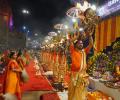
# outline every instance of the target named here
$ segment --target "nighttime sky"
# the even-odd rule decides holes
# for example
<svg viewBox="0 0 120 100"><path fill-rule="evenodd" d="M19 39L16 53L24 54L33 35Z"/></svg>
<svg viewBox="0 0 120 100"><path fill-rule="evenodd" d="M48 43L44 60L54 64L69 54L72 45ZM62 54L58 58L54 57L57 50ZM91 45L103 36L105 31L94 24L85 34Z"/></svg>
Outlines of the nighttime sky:
<svg viewBox="0 0 120 100"><path fill-rule="evenodd" d="M17 28L17 29L23 26L24 25L28 25L26 26L30 28L28 29L31 29L33 33L37 33L39 34L41 33L43 35L47 35L48 32L52 30L53 30L53 25L61 22L61 20L63 20L66 16L66 12L69 8L73 6L71 2L73 0L10 0L14 2L10 3L12 4L12 7L14 19L14 24ZM29 10L32 13L29 15L23 15L21 12L23 8L24 10L24 8ZM95 0L90 0L93 1L97 1ZM104 0L99 0L102 1Z"/></svg>
<svg viewBox="0 0 120 100"><path fill-rule="evenodd" d="M39 33L43 33L41 34L45 35L50 31L53 29L53 25L58 23L67 15L65 14L67 10L68 9L72 6L70 0L13 0L14 2L12 4L13 13L14 17L14 23L16 27L17 25L17 28L21 26L22 28L22 25L27 25L35 34L35 32ZM23 8L27 9L32 13L29 15L23 15L21 12L21 11Z"/></svg>

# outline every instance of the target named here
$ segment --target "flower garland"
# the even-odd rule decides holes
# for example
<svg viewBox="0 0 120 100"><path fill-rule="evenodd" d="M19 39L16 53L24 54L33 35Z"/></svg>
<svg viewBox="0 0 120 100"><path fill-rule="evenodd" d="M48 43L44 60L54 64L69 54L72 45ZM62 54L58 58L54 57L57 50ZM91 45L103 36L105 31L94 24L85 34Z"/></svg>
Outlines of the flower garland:
<svg viewBox="0 0 120 100"><path fill-rule="evenodd" d="M88 69L87 69L87 72L90 76L93 76L93 73L94 71L99 71L99 69L103 67L102 72L101 73L104 73L105 71L112 71L113 70L112 62L109 60L108 56L105 53L102 53L102 52L98 53L98 54L92 57L88 60ZM104 67L103 66L104 66Z"/></svg>

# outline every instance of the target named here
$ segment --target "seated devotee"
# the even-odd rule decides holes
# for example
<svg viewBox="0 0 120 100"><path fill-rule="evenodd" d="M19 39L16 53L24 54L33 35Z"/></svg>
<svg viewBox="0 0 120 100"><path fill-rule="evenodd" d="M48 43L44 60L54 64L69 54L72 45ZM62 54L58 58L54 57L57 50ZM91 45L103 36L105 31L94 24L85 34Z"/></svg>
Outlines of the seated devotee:
<svg viewBox="0 0 120 100"><path fill-rule="evenodd" d="M25 57L23 57L26 63L24 64L28 65L30 60L31 60L31 58L27 50L25 49L23 52L23 56Z"/></svg>
<svg viewBox="0 0 120 100"><path fill-rule="evenodd" d="M17 61L18 63L22 69L25 67L25 62L23 60L22 56L22 52L23 51L19 50L17 56Z"/></svg>
<svg viewBox="0 0 120 100"><path fill-rule="evenodd" d="M36 56L34 60L35 65L34 66L36 70L36 75L41 75L39 64Z"/></svg>

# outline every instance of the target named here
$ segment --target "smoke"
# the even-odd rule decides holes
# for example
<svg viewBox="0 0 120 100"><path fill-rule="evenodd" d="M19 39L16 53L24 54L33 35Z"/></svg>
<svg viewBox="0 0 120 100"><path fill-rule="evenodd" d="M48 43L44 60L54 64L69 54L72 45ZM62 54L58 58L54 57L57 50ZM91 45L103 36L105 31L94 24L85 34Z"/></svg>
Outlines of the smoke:
<svg viewBox="0 0 120 100"><path fill-rule="evenodd" d="M68 25L69 23L70 18L66 16L65 18L61 19L61 23L65 24L63 25Z"/></svg>
<svg viewBox="0 0 120 100"><path fill-rule="evenodd" d="M54 19L52 23L53 23L53 26L57 24L61 24L66 25L69 27L72 27L73 24L72 19L73 18L67 17L67 14L66 16L62 18L58 18L60 17Z"/></svg>

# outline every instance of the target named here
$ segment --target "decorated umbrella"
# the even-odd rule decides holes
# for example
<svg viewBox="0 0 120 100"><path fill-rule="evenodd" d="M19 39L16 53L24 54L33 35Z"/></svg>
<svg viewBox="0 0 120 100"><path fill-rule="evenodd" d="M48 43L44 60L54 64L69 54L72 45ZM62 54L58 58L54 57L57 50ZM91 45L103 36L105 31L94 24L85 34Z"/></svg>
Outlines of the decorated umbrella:
<svg viewBox="0 0 120 100"><path fill-rule="evenodd" d="M64 24L57 24L53 27L56 29L60 30L65 29L65 28Z"/></svg>
<svg viewBox="0 0 120 100"><path fill-rule="evenodd" d="M76 6L69 9L66 14L67 16L73 18L77 18L84 19L84 13L87 9L91 7L90 5L86 0L81 2L80 0L76 1L74 2L76 2Z"/></svg>
<svg viewBox="0 0 120 100"><path fill-rule="evenodd" d="M79 35L78 36L74 38L74 34L71 38L73 40L75 40L75 38L78 39L83 39L81 40L86 41L89 42L90 40L93 45L93 40L92 35L94 32L96 24L99 22L99 18L96 13L96 10L94 9L93 8L86 0L81 1L79 0L74 0L77 1L76 4L76 6L69 9L66 13L67 16L73 19L77 19L76 18L80 20L79 22L80 22L78 25L78 21L77 21L73 23L73 27L76 32L79 32ZM82 28L82 32L81 30Z"/></svg>
<svg viewBox="0 0 120 100"><path fill-rule="evenodd" d="M53 37L50 36L47 36L46 35L45 40L49 40Z"/></svg>
<svg viewBox="0 0 120 100"><path fill-rule="evenodd" d="M81 12L82 15L82 12L79 8L75 7L71 8L66 12L68 13L66 13L68 17L73 18L79 18L81 16L79 16Z"/></svg>
<svg viewBox="0 0 120 100"><path fill-rule="evenodd" d="M49 32L48 35L54 37L52 36L57 36L57 33L55 32Z"/></svg>
<svg viewBox="0 0 120 100"><path fill-rule="evenodd" d="M58 35L59 39L62 38L66 38L66 34L68 29L70 30L68 26L63 24L57 24L53 26L55 27L53 28L58 29L58 33L61 33L59 34Z"/></svg>
<svg viewBox="0 0 120 100"><path fill-rule="evenodd" d="M54 28L59 30L63 30L68 29L68 26L63 24L58 24L54 25Z"/></svg>

